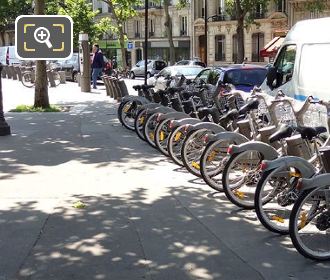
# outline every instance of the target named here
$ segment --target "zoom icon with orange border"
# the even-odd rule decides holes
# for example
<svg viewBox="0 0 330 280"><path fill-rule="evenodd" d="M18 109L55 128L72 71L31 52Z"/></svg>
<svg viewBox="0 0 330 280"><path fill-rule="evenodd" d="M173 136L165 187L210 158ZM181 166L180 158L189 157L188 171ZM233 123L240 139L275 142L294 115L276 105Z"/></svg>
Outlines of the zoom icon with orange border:
<svg viewBox="0 0 330 280"><path fill-rule="evenodd" d="M16 55L23 60L59 60L66 59L72 56L73 40L73 26L72 19L67 16L40 16L34 15L32 16L24 15L18 17L15 22Z"/></svg>

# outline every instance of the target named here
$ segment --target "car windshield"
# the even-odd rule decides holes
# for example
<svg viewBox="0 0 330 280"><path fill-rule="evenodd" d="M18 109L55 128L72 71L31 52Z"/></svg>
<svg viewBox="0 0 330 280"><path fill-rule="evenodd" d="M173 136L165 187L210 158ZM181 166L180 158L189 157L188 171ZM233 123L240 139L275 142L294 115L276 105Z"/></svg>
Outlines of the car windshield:
<svg viewBox="0 0 330 280"><path fill-rule="evenodd" d="M251 69L235 69L229 70L225 73L224 82L225 83L229 83L235 85L260 86L264 80L265 79L267 70L262 68L254 69L249 68Z"/></svg>
<svg viewBox="0 0 330 280"><path fill-rule="evenodd" d="M173 70L173 75L181 75L183 74L185 76L195 76L199 74L202 70L202 68L198 67L184 67L180 68L177 68Z"/></svg>
<svg viewBox="0 0 330 280"><path fill-rule="evenodd" d="M189 61L187 60L184 60L177 62L176 65L189 65Z"/></svg>

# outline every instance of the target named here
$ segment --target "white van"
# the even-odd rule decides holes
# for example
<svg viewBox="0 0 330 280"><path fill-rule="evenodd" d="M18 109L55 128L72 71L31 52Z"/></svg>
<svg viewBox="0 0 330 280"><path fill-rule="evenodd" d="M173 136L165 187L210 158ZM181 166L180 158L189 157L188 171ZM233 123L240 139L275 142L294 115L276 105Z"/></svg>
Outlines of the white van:
<svg viewBox="0 0 330 280"><path fill-rule="evenodd" d="M0 62L4 65L10 65L20 63L20 61L16 56L15 50L15 46L3 46L5 47L0 47Z"/></svg>
<svg viewBox="0 0 330 280"><path fill-rule="evenodd" d="M330 100L330 92L329 88L330 80L329 72L330 62L330 18L315 19L300 21L294 25L287 35L275 59L273 66L268 69L267 77L261 86L264 91L274 96L280 89L287 95L301 101L305 100L309 96L328 101Z"/></svg>

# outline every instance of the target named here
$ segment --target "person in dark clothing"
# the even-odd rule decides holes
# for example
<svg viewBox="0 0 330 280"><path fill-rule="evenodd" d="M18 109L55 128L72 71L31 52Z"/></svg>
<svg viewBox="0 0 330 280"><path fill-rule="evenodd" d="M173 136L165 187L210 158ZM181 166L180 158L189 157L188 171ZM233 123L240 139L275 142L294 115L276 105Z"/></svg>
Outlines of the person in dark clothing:
<svg viewBox="0 0 330 280"><path fill-rule="evenodd" d="M92 65L92 77L93 89L96 89L97 79L98 77L102 72L104 62L103 55L99 48L99 45L95 44L94 43L92 50L93 54Z"/></svg>

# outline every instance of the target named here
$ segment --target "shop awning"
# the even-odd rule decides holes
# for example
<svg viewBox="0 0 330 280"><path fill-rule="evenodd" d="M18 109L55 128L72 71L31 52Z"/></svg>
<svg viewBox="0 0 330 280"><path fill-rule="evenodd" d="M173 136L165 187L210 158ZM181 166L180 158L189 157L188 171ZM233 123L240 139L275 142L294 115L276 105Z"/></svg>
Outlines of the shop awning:
<svg viewBox="0 0 330 280"><path fill-rule="evenodd" d="M285 38L286 37L274 37L264 48L260 50L260 56L263 57L274 57L276 54L278 50L282 44Z"/></svg>

